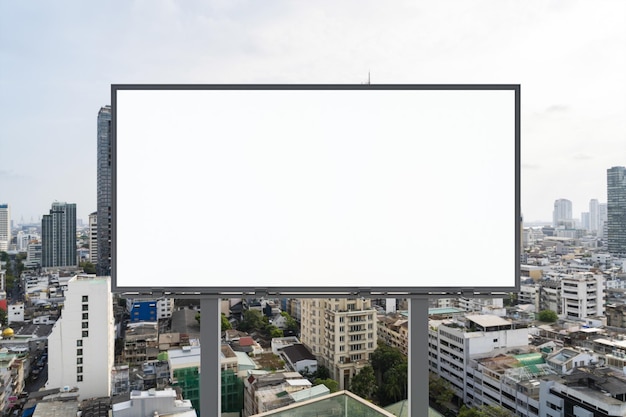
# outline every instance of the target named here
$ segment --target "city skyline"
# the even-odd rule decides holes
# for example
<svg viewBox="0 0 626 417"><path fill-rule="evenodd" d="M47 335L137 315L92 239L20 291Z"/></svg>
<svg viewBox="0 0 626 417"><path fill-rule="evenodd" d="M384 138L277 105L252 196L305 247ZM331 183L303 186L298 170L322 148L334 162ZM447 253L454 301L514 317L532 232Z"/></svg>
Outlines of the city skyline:
<svg viewBox="0 0 626 417"><path fill-rule="evenodd" d="M609 1L507 3L488 1L419 5L404 1L383 9L375 2L318 2L311 4L276 1L262 6L249 1L180 4L170 1L151 2L119 2L79 5L68 2L52 5L42 2L23 4L3 2L0 8L0 50L5 64L0 79L0 148L5 157L0 172L0 202L10 205L12 221L39 221L54 201L72 201L77 203L77 215L86 225L89 214L97 210L97 116L100 108L110 104L111 83L300 83L359 84L370 79L372 84L481 84L510 83L521 84L522 110L522 213L526 222L551 220L554 201L563 198L572 201L574 219L588 210L591 199L607 203L606 169L626 165L626 54L626 4Z"/></svg>

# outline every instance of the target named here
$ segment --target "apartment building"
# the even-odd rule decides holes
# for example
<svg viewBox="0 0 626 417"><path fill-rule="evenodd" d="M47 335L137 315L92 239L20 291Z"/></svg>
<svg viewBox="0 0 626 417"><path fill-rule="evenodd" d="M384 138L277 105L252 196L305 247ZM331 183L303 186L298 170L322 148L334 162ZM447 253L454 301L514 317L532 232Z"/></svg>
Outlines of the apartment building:
<svg viewBox="0 0 626 417"><path fill-rule="evenodd" d="M561 304L563 309L562 314L570 318L586 319L587 317L604 316L604 301L605 297L604 284L604 276L587 272L582 273L576 273L571 276L563 277L561 281L561 294L562 300Z"/></svg>
<svg viewBox="0 0 626 417"><path fill-rule="evenodd" d="M377 347L377 322L376 311L371 304L371 300L362 298L352 299L335 299L302 299L301 304L302 317L301 326L301 339L317 359L319 365L323 365L329 369L332 378L339 382L339 390L348 388L352 377L369 363L370 356Z"/></svg>
<svg viewBox="0 0 626 417"><path fill-rule="evenodd" d="M457 396L467 402L471 402L467 395L468 376L465 371L469 366L470 358L482 355L493 355L498 352L505 352L510 349L527 347L529 332L527 328L516 328L512 322L503 318L493 315L475 314L477 315L467 315L463 318L447 320L429 320L429 367L431 371L448 381Z"/></svg>
<svg viewBox="0 0 626 417"><path fill-rule="evenodd" d="M377 339L384 341L387 345L399 349L403 354L408 356L408 319L400 315L387 316L383 315L378 315L377 335Z"/></svg>
<svg viewBox="0 0 626 417"><path fill-rule="evenodd" d="M68 280L68 288L65 294L66 298L61 318L56 322L48 339L49 358L47 387L62 387L67 386L79 388L81 398L100 397L109 396L111 391L111 373L114 363L114 321L110 277L97 277L93 275L77 275Z"/></svg>

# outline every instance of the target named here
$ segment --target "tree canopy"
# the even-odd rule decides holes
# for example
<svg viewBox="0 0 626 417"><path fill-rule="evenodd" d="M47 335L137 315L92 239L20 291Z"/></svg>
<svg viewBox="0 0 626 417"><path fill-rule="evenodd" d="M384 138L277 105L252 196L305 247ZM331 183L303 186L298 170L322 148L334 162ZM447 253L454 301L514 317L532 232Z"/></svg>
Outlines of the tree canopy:
<svg viewBox="0 0 626 417"><path fill-rule="evenodd" d="M554 322L558 320L558 316L557 313L551 310L543 310L539 312L538 316L538 320L542 321L543 322Z"/></svg>

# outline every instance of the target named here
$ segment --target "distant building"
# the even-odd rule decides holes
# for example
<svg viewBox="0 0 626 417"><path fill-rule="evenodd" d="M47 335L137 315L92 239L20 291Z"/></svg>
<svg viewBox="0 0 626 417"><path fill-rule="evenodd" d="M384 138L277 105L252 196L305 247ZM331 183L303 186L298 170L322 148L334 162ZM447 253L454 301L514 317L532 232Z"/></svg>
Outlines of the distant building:
<svg viewBox="0 0 626 417"><path fill-rule="evenodd" d="M42 263L42 243L34 241L36 242L30 242L27 246L27 256L26 261L24 265L27 268L36 268L41 267Z"/></svg>
<svg viewBox="0 0 626 417"><path fill-rule="evenodd" d="M613 167L607 170L607 240L609 253L622 255L626 254L626 167Z"/></svg>
<svg viewBox="0 0 626 417"><path fill-rule="evenodd" d="M9 246L11 242L11 226L10 209L8 204L0 204L0 250L5 252L9 250Z"/></svg>
<svg viewBox="0 0 626 417"><path fill-rule="evenodd" d="M112 181L111 160L112 156L111 141L111 107L107 105L101 108L98 113L97 124L97 216L98 254L97 271L99 275L110 275L111 251L111 211L112 189Z"/></svg>
<svg viewBox="0 0 626 417"><path fill-rule="evenodd" d="M111 391L111 373L114 363L114 319L110 277L97 277L93 275L78 275L69 280L68 289L65 293L66 298L60 319L56 322L48 339L49 361L47 387L78 387L81 398L108 397Z"/></svg>
<svg viewBox="0 0 626 417"><path fill-rule="evenodd" d="M552 226L556 227L564 225L572 225L572 201L565 199L558 199L554 201L553 218Z"/></svg>
<svg viewBox="0 0 626 417"><path fill-rule="evenodd" d="M77 266L76 245L76 204L61 202L53 202L49 215L44 215L42 219L42 267L70 267Z"/></svg>
<svg viewBox="0 0 626 417"><path fill-rule="evenodd" d="M89 215L89 230L88 234L89 254L89 261L94 265L98 265L98 240L97 217L97 212L94 212Z"/></svg>

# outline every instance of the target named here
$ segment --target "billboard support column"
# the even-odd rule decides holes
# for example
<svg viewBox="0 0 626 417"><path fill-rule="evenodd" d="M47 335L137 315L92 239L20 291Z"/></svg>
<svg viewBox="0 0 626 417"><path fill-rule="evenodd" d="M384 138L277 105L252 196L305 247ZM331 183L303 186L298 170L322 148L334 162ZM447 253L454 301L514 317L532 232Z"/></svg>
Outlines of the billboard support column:
<svg viewBox="0 0 626 417"><path fill-rule="evenodd" d="M429 405L429 359L428 344L429 340L428 313L428 305L429 301L427 296L418 297L413 296L409 300L409 354L408 358L409 372L408 378L409 394L409 409L411 417L420 417L428 415Z"/></svg>
<svg viewBox="0 0 626 417"><path fill-rule="evenodd" d="M200 340L201 349L200 366L200 409L202 417L219 417L221 414L221 383L220 360L221 336L221 316L220 309L221 299L217 298L202 298L200 304L202 317L200 325L201 329Z"/></svg>

